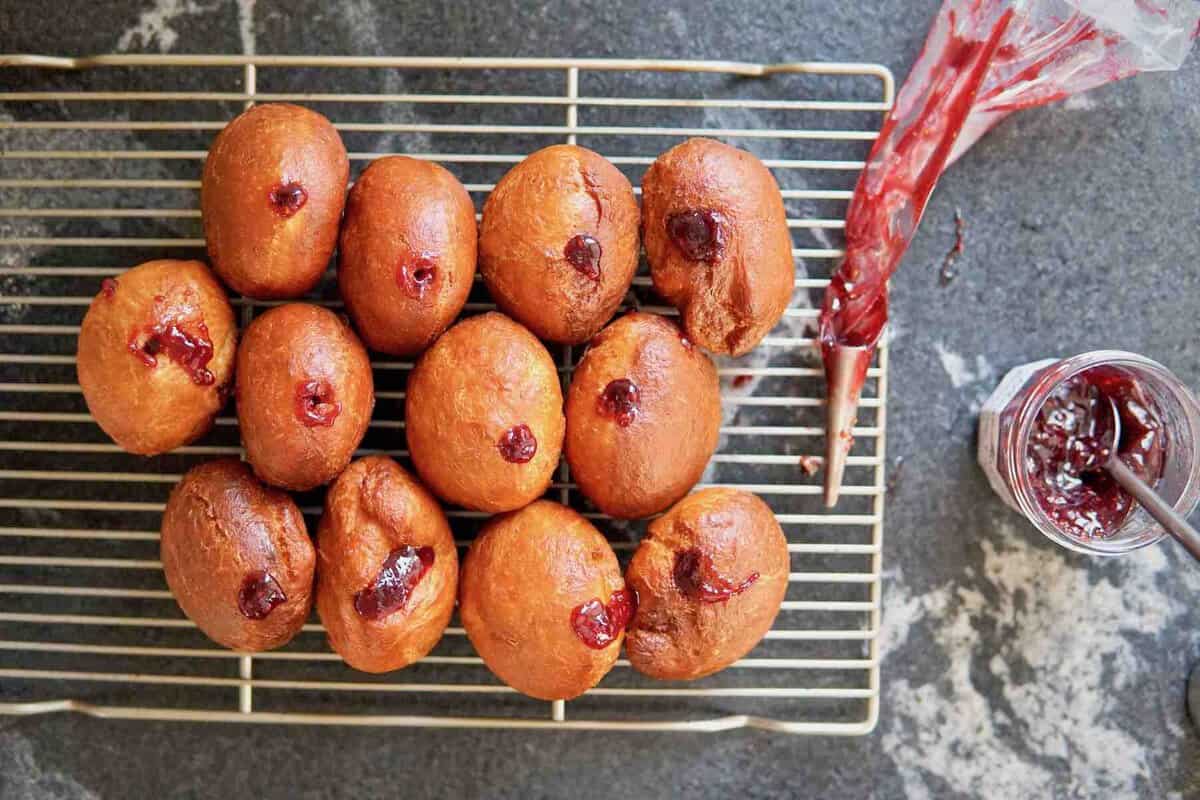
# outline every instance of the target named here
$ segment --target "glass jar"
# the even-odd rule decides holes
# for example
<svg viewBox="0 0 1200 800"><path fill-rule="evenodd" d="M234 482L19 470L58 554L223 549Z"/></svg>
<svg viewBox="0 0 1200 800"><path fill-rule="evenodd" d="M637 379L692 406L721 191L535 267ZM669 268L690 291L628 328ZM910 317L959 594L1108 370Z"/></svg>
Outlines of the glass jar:
<svg viewBox="0 0 1200 800"><path fill-rule="evenodd" d="M1016 367L1006 375L981 410L977 457L993 488L1008 505L1026 517L1044 535L1066 548L1095 555L1120 555L1159 541L1167 532L1137 505L1116 530L1107 532L1105 536L1087 540L1072 536L1062 531L1044 511L1036 498L1026 458L1031 429L1047 399L1060 383L1088 369L1101 366L1117 368L1141 386L1163 426L1165 447L1163 473L1155 488L1181 515L1188 516L1200 501L1200 405L1193 394L1173 373L1154 361L1133 353L1118 351L1094 351L1063 359L1048 359Z"/></svg>

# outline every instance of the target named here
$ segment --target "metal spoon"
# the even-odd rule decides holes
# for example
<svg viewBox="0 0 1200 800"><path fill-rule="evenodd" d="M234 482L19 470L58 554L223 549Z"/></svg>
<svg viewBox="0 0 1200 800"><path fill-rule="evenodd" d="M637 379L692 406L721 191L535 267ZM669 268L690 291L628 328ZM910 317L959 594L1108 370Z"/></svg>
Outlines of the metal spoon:
<svg viewBox="0 0 1200 800"><path fill-rule="evenodd" d="M1142 505L1146 511L1196 558L1200 561L1200 533L1151 487L1147 484L1120 459L1118 452L1121 429L1120 415L1114 400L1106 397L1111 423L1111 444L1108 460L1100 466Z"/></svg>

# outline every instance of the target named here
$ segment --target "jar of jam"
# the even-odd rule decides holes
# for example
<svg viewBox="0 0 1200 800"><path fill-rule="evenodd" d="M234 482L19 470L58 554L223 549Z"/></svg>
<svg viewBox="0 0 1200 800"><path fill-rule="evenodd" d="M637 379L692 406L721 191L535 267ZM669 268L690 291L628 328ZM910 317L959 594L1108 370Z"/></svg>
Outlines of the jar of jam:
<svg viewBox="0 0 1200 800"><path fill-rule="evenodd" d="M1200 502L1200 405L1189 389L1165 367L1140 355L1119 351L1095 351L1064 359L1046 359L1010 370L981 409L978 459L996 493L1045 535L1068 549L1099 555L1120 555L1156 542L1167 534L1102 468L1114 446L1121 459L1186 517ZM1113 442L1110 399L1120 418L1120 439Z"/></svg>

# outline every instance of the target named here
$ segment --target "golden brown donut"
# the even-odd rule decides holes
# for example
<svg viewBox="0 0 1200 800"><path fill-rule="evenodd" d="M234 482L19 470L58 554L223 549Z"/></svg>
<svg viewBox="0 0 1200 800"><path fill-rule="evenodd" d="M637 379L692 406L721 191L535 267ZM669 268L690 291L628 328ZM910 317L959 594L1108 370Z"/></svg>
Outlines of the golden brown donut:
<svg viewBox="0 0 1200 800"><path fill-rule="evenodd" d="M469 508L493 513L517 509L540 497L547 489L560 457L565 425L557 369L548 352L528 330L502 314L491 312L463 320L446 332L420 357L407 382L405 415L407 439L414 466L427 487L445 501Z"/></svg>
<svg viewBox="0 0 1200 800"><path fill-rule="evenodd" d="M188 444L208 431L226 399L232 381L237 332L235 318L224 291L204 263L196 261L156 260L135 267L114 278L105 279L83 320L77 346L77 374L84 398L96 422L120 447L133 454L154 455Z"/></svg>
<svg viewBox="0 0 1200 800"><path fill-rule="evenodd" d="M690 139L661 155L644 175L642 217L644 243L656 291L680 310L684 329L695 342L714 353L740 355L752 350L777 323L790 303L794 282L794 263L782 196L770 171L752 153L709 139Z"/></svg>
<svg viewBox="0 0 1200 800"><path fill-rule="evenodd" d="M626 580L640 602L626 637L626 651L632 667L649 676L667 680L689 680L704 677L724 669L749 653L771 628L787 590L790 566L786 539L770 508L758 496L742 491L712 488L693 493L651 523L626 572Z"/></svg>
<svg viewBox="0 0 1200 800"><path fill-rule="evenodd" d="M321 278L335 247L349 176L349 160L341 138L327 118L309 109L289 104L256 105L231 121L214 139L205 161L201 184L201 210L208 252L215 271L230 287L244 295L262 299L295 298L311 290Z"/></svg>
<svg viewBox="0 0 1200 800"><path fill-rule="evenodd" d="M384 456L371 456L353 462L330 486L318 530L319 562L316 606L332 647L351 667L376 674L405 667L427 655L440 640L453 612L457 590L458 562L456 547L447 519L434 497L392 459Z"/></svg>
<svg viewBox="0 0 1200 800"><path fill-rule="evenodd" d="M641 312L626 314L608 326L593 341L574 372L566 403L567 430L565 452L571 473L584 495L606 515L629 519L649 516L670 507L697 483L718 444L721 414L718 374L710 359L684 338L678 326L661 316Z"/></svg>
<svg viewBox="0 0 1200 800"><path fill-rule="evenodd" d="M611 318L632 283L639 256L637 204L630 183L618 169L598 154L575 145L556 145L534 152L502 177L484 204L480 234L480 271L497 305L544 340L578 344L589 339Z"/></svg>
<svg viewBox="0 0 1200 800"><path fill-rule="evenodd" d="M350 193L340 239L338 277L341 294L358 331L370 349L401 356L414 355L428 347L457 317L466 302L474 281L477 236L474 206L465 188L449 171L432 162L399 156L376 159L360 176Z"/></svg>
<svg viewBox="0 0 1200 800"><path fill-rule="evenodd" d="M161 527L161 557L167 583L182 610L206 635L223 646L242 651L263 651L283 646L300 631L310 612L316 555L299 509L288 494L261 484L245 464L234 458L222 458L193 467L174 488L165 507Z"/></svg>
<svg viewBox="0 0 1200 800"><path fill-rule="evenodd" d="M490 670L512 688L533 697L546 700L575 698L597 684L616 662L625 626L633 609L633 597L626 591L615 554L605 538L577 512L550 501L538 501L520 510L495 517L484 527L465 556L460 584L460 616L469 639Z"/></svg>
<svg viewBox="0 0 1200 800"><path fill-rule="evenodd" d="M328 482L345 468L366 432L374 404L373 378L367 351L344 320L328 310L311 304L293 303L274 307L255 319L245 331L238 353L237 412L245 453L257 476L271 484L295 491L304 491Z"/></svg>

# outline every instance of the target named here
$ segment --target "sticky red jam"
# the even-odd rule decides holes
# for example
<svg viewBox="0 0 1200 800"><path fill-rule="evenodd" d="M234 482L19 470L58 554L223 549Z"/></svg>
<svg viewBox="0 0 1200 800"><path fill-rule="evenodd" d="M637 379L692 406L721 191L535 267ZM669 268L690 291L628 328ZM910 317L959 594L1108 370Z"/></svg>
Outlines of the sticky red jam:
<svg viewBox="0 0 1200 800"><path fill-rule="evenodd" d="M638 388L631 380L622 378L611 381L600 394L598 401L600 411L603 415L613 418L620 427L628 427L634 420L638 414L640 397Z"/></svg>
<svg viewBox="0 0 1200 800"><path fill-rule="evenodd" d="M264 619L273 609L287 600L286 595L274 577L267 571L256 571L248 574L244 579L238 594L238 607L243 616L252 620Z"/></svg>
<svg viewBox="0 0 1200 800"><path fill-rule="evenodd" d="M291 217L304 206L308 198L308 193L299 182L292 181L276 185L268 194L269 203L277 215L286 218Z"/></svg>
<svg viewBox="0 0 1200 800"><path fill-rule="evenodd" d="M673 577L676 585L685 596L708 603L724 602L750 588L759 578L759 572L753 572L740 583L720 575L716 570L710 557L694 547L676 553L673 571Z"/></svg>
<svg viewBox="0 0 1200 800"><path fill-rule="evenodd" d="M396 612L406 605L420 581L435 563L435 553L432 547L414 548L408 544L391 551L373 582L354 595L354 606L357 613L367 620L377 620Z"/></svg>
<svg viewBox="0 0 1200 800"><path fill-rule="evenodd" d="M691 210L670 215L666 222L667 233L676 246L689 260L710 262L719 259L725 247L725 219L720 213L712 210Z"/></svg>
<svg viewBox="0 0 1200 800"><path fill-rule="evenodd" d="M424 253L416 259L402 262L397 269L396 276L396 282L405 294L414 299L422 299L433 285L437 275L435 258L430 254Z"/></svg>
<svg viewBox="0 0 1200 800"><path fill-rule="evenodd" d="M1121 421L1120 441L1116 445L1117 453L1130 469L1152 486L1162 475L1166 442L1162 422L1141 387L1126 372L1110 367L1096 367L1069 378L1051 392L1033 425L1026 450L1026 466L1039 506L1065 534L1084 540L1104 538L1119 529L1133 509L1135 501L1102 467L1111 453L1111 419L1106 406L1109 398L1115 402Z"/></svg>
<svg viewBox="0 0 1200 800"><path fill-rule="evenodd" d="M567 261L581 274L594 281L598 281L600 277L600 264L602 253L602 248L598 240L590 235L584 234L579 234L570 239L565 246L564 255Z"/></svg>
<svg viewBox="0 0 1200 800"><path fill-rule="evenodd" d="M637 605L636 594L627 588L613 592L607 604L602 603L599 598L595 598L575 608L572 613L572 627L579 639L592 649L603 649L613 643L636 613Z"/></svg>
<svg viewBox="0 0 1200 800"><path fill-rule="evenodd" d="M113 278L104 278L101 283L101 292L105 298L111 299L115 296L118 285L118 281Z"/></svg>
<svg viewBox="0 0 1200 800"><path fill-rule="evenodd" d="M133 331L127 344L127 350L149 368L157 367L159 355L164 355L186 371L195 384L203 386L212 385L215 377L207 367L214 353L209 331L202 320L190 324L191 331L185 330L178 321L164 320Z"/></svg>
<svg viewBox="0 0 1200 800"><path fill-rule="evenodd" d="M331 426L339 415L342 405L335 400L333 387L326 379L319 379L301 382L296 385L294 408L296 416L306 427L318 427Z"/></svg>
<svg viewBox="0 0 1200 800"><path fill-rule="evenodd" d="M512 463L527 463L533 458L537 451L537 440L529 426L524 424L520 424L509 429L503 433L496 444L503 458Z"/></svg>

